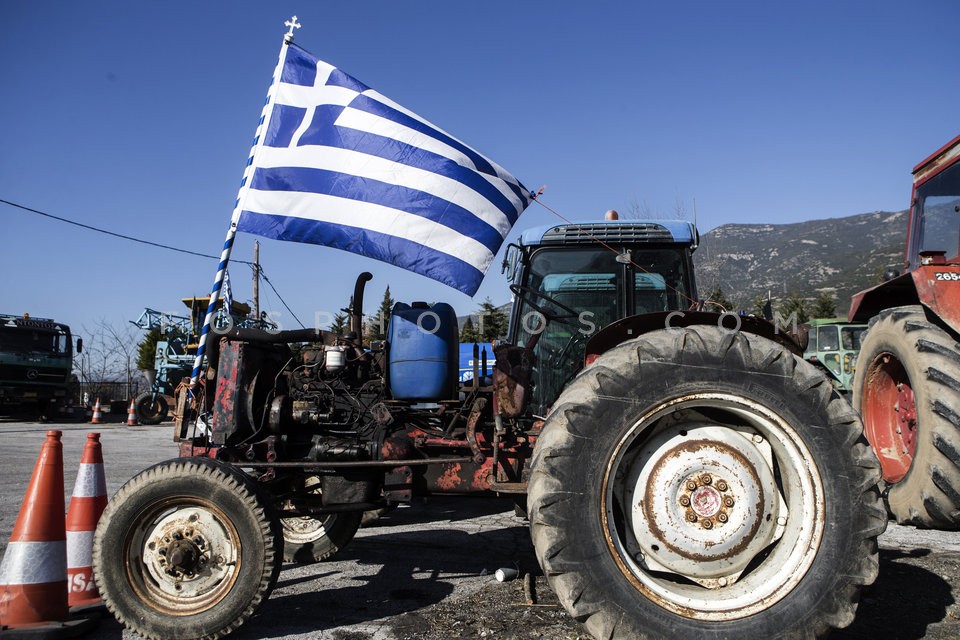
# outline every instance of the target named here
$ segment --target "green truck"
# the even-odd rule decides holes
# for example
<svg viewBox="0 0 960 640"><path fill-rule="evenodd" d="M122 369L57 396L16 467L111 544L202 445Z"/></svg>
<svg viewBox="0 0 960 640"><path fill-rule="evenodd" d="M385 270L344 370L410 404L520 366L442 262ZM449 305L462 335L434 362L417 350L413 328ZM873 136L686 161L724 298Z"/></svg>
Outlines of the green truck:
<svg viewBox="0 0 960 640"><path fill-rule="evenodd" d="M0 413L7 414L15 413L28 406L35 406L41 420L53 417L68 400L73 360L74 344L70 329L67 325L47 318L33 318L26 314L20 316L0 314ZM77 338L76 349L78 353L82 350L82 340Z"/></svg>
<svg viewBox="0 0 960 640"><path fill-rule="evenodd" d="M855 369L857 356L860 350L862 336L867 328L867 324L850 323L841 318L824 318L813 320L807 323L810 327L808 344L803 356L807 360L822 368L839 391L850 392Z"/></svg>

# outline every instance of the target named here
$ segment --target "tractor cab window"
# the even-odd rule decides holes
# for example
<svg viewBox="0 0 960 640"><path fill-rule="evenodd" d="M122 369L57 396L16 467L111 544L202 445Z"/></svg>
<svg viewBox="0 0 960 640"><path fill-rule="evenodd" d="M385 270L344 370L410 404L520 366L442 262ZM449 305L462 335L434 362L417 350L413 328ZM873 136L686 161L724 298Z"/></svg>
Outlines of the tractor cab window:
<svg viewBox="0 0 960 640"><path fill-rule="evenodd" d="M916 231L918 252L931 251L942 251L948 259L960 255L958 248L960 241L960 164L956 164L932 178L917 188L915 202ZM918 265L918 255L911 257L911 265Z"/></svg>
<svg viewBox="0 0 960 640"><path fill-rule="evenodd" d="M622 318L638 314L686 309L685 301L688 294L686 256L682 250L621 247L619 253L603 247L580 248L546 247L533 251L519 281L520 289L515 301L518 308L512 333L516 344L526 344L533 336L540 334L535 347L537 385L533 390L532 403L535 412L544 412L582 366L584 349L589 338L604 327Z"/></svg>
<svg viewBox="0 0 960 640"><path fill-rule="evenodd" d="M808 333L808 343L804 354L804 358L809 358L811 354L815 356L815 355L818 350L818 337L819 327L811 327Z"/></svg>
<svg viewBox="0 0 960 640"><path fill-rule="evenodd" d="M838 328L835 326L825 326L820 328L818 334L818 351L836 351L839 349Z"/></svg>
<svg viewBox="0 0 960 640"><path fill-rule="evenodd" d="M841 338L842 348L845 350L852 350L859 351L861 344L862 336L866 331L866 327L843 327L841 330Z"/></svg>

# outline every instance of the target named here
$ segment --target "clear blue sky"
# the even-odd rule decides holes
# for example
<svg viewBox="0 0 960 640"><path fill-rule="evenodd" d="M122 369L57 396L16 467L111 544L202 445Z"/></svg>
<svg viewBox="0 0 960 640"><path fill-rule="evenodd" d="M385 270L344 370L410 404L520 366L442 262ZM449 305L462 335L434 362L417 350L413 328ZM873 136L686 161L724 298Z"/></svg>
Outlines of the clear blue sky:
<svg viewBox="0 0 960 640"><path fill-rule="evenodd" d="M532 189L548 185L543 201L570 217L587 218L638 204L671 215L680 201L689 213L695 200L701 231L726 223L785 222L907 208L911 166L960 132L956 53L960 6L955 1L653 2L188 2L53 2L6 0L0 4L0 123L0 198L113 231L206 253L218 253L288 17L299 15L298 44L454 134L507 168ZM2 256L0 311L53 317L76 326L136 319L144 306L180 313L180 297L209 293L216 261L125 242L0 205ZM474 310L487 295L500 304L510 297L496 265L474 299L422 277L328 248L262 240L261 261L279 292L308 326L317 312L345 306L358 271L372 270L366 309L374 309L388 283L396 300L450 301L461 314ZM237 264L230 270L237 300L252 297L250 268ZM557 220L536 203L523 215L514 231ZM297 326L265 286L262 307L279 311L285 327ZM254 237L240 234L233 256L250 260Z"/></svg>

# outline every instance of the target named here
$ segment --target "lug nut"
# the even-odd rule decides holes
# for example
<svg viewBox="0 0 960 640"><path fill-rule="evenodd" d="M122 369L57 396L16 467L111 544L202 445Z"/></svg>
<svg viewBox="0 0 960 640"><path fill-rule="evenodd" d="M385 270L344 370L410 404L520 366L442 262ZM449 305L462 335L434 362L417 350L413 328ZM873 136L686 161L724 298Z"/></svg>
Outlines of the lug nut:
<svg viewBox="0 0 960 640"><path fill-rule="evenodd" d="M685 495L681 496L680 495L679 502L680 504L685 507L690 506L691 502L689 497Z"/></svg>
<svg viewBox="0 0 960 640"><path fill-rule="evenodd" d="M693 491L697 489L697 484L695 481L691 480L686 483L686 487L689 491Z"/></svg>
<svg viewBox="0 0 960 640"><path fill-rule="evenodd" d="M182 540L183 536L179 531L173 534L173 538L176 540Z"/></svg>
<svg viewBox="0 0 960 640"><path fill-rule="evenodd" d="M712 482L712 477L708 474L703 474L700 478L701 483L705 485L710 485Z"/></svg>
<svg viewBox="0 0 960 640"><path fill-rule="evenodd" d="M702 527L705 529L710 529L713 527L713 523L711 519L706 519L701 522Z"/></svg>
<svg viewBox="0 0 960 640"><path fill-rule="evenodd" d="M723 501L724 505L727 507L732 507L735 503L734 498L731 496L724 496Z"/></svg>
<svg viewBox="0 0 960 640"><path fill-rule="evenodd" d="M729 488L726 482L722 480L719 480L715 485L716 489L720 491L725 491Z"/></svg>
<svg viewBox="0 0 960 640"><path fill-rule="evenodd" d="M697 515L691 512L687 514L687 520L692 523L697 521Z"/></svg>
<svg viewBox="0 0 960 640"><path fill-rule="evenodd" d="M198 535L193 538L193 542L199 546L199 545L203 545L204 542L202 537Z"/></svg>
<svg viewBox="0 0 960 640"><path fill-rule="evenodd" d="M717 520L722 523L724 523L728 521L728 516L724 513L722 512L717 515Z"/></svg>
<svg viewBox="0 0 960 640"><path fill-rule="evenodd" d="M165 547L161 547L157 552L160 556L164 556L167 554L167 550Z"/></svg>

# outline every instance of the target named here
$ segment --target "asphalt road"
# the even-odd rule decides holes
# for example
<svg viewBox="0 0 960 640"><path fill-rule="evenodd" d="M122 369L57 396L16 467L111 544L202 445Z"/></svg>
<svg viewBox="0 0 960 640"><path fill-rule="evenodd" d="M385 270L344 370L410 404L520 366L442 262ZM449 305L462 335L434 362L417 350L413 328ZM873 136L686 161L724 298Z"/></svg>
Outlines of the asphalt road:
<svg viewBox="0 0 960 640"><path fill-rule="evenodd" d="M338 560L307 566L285 565L274 593L259 613L233 636L238 639L275 638L338 640L421 640L494 637L508 640L588 638L585 632L560 607L536 565L525 522L513 515L512 502L498 499L442 498L396 510L371 527L363 529ZM839 639L920 638L944 639L960 637L960 533L923 531L891 525L881 538L880 579L864 593L855 623L834 636ZM0 554L5 548L47 428L63 430L66 499L71 492L87 431L101 431L109 495L114 493L124 482L145 467L176 455L171 426L128 427L117 424L80 424L48 425L0 421ZM96 631L84 637L94 640L137 639L107 615ZM492 575L500 567L513 567L532 575L533 607L521 580L499 584Z"/></svg>

